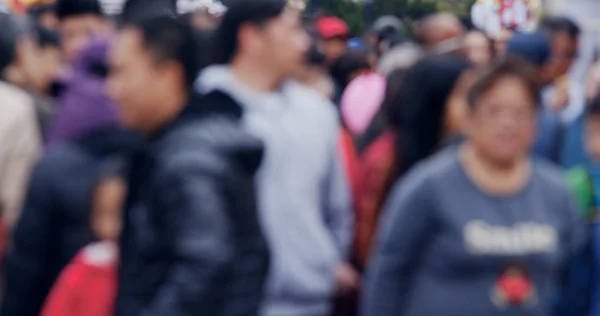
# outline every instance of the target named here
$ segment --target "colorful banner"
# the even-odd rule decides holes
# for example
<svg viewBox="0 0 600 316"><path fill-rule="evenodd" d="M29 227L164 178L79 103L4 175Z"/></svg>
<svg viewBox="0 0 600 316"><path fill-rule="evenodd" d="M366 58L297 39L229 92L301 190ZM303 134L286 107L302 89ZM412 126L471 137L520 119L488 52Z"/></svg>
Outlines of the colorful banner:
<svg viewBox="0 0 600 316"><path fill-rule="evenodd" d="M29 6L41 4L50 4L55 2L55 0L0 0L0 6L4 6L11 12L20 14L24 14Z"/></svg>
<svg viewBox="0 0 600 316"><path fill-rule="evenodd" d="M479 0L473 5L471 14L473 24L477 27L483 30L491 36L495 37L500 34L501 30L509 28L527 32L536 28L542 13L542 4L540 0Z"/></svg>

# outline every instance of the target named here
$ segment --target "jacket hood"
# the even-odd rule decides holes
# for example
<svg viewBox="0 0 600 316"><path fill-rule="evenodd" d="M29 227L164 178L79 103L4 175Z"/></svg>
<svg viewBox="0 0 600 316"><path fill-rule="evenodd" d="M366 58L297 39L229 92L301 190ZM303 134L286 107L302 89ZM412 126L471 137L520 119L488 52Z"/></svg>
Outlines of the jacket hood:
<svg viewBox="0 0 600 316"><path fill-rule="evenodd" d="M259 167L262 160L264 148L262 141L252 135L243 128L241 120L243 114L243 110L239 103L234 100L230 95L217 88L206 94L200 94L194 93L191 97L188 105L174 122L163 130L162 134L176 126L180 126L183 122L196 121L200 122L200 118L203 125L201 130L195 129L193 133L195 138L203 139L212 144L220 150L236 160L242 168L248 172L255 172ZM190 124L191 128L195 128L195 124ZM231 124L232 119L235 123Z"/></svg>
<svg viewBox="0 0 600 316"><path fill-rule="evenodd" d="M106 59L108 48L108 41L101 40L93 43L85 49L74 63L70 75L62 81L63 89L58 101L58 112L51 127L48 139L49 145L66 140L72 140L108 126L117 125L118 120L116 105L108 97L105 90L105 80L107 72L107 64Z"/></svg>

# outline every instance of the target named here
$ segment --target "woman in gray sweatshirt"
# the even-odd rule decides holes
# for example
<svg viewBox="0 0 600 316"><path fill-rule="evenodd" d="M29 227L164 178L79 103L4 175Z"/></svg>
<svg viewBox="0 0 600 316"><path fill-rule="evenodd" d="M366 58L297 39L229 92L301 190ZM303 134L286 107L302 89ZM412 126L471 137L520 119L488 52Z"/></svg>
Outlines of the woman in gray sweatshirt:
<svg viewBox="0 0 600 316"><path fill-rule="evenodd" d="M467 134L471 137L458 149L446 150L416 167L398 184L390 196L385 215L381 223L377 247L368 274L368 278L361 309L363 316L439 316L549 315L555 295L559 289L559 277L567 262L582 245L584 228L577 218L575 207L558 171L544 162L532 159L529 153L535 137L535 126L539 93L535 72L530 65L518 60L507 60L496 66L476 83L469 94L470 111Z"/></svg>

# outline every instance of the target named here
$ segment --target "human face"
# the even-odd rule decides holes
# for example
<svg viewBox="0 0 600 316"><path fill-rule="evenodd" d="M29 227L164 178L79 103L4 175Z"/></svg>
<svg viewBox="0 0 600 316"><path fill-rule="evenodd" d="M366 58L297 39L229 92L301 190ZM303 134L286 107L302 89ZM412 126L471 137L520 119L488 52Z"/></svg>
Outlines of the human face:
<svg viewBox="0 0 600 316"><path fill-rule="evenodd" d="M302 24L300 12L294 9L288 8L277 18L267 23L258 36L257 43L259 48L257 51L262 57L265 63L269 65L283 77L295 76L302 71L305 64L306 54L310 46L311 41Z"/></svg>
<svg viewBox="0 0 600 316"><path fill-rule="evenodd" d="M490 160L498 164L510 164L527 155L535 138L536 118L537 111L533 99L529 93L524 82L519 78L512 76L507 76L497 81L490 90L479 98L470 113L468 125L468 132L475 147Z"/></svg>
<svg viewBox="0 0 600 316"><path fill-rule="evenodd" d="M52 30L56 30L59 28L60 22L58 18L55 13L51 11L47 11L42 14L39 18L39 25L43 27Z"/></svg>
<svg viewBox="0 0 600 316"><path fill-rule="evenodd" d="M70 17L61 22L60 28L63 52L67 60L71 61L80 53L83 48L87 46L92 39L107 35L111 30L109 23L100 17L92 14Z"/></svg>
<svg viewBox="0 0 600 316"><path fill-rule="evenodd" d="M578 51L578 39L571 37L567 32L561 32L553 36L551 43L551 52L552 54L550 62L555 70L555 77L559 77L565 75L570 69L572 65L577 57Z"/></svg>
<svg viewBox="0 0 600 316"><path fill-rule="evenodd" d="M92 228L95 235L102 240L116 241L119 237L122 229L122 214L126 196L127 187L124 181L117 177L112 177L103 180L99 183L94 192L93 201Z"/></svg>
<svg viewBox="0 0 600 316"><path fill-rule="evenodd" d="M37 85L40 78L39 75L41 64L41 62L38 57L39 55L39 47L32 38L26 37L19 41L16 48L16 54L15 65L20 73L22 82L17 83L25 86L29 88L35 88Z"/></svg>
<svg viewBox="0 0 600 316"><path fill-rule="evenodd" d="M463 49L467 57L475 66L480 67L484 67L490 64L492 60L492 57L490 43L486 36L480 32L470 32L463 38Z"/></svg>
<svg viewBox="0 0 600 316"><path fill-rule="evenodd" d="M589 116L586 120L585 127L585 140L586 148L589 154L595 162L600 162L600 116L597 114Z"/></svg>
<svg viewBox="0 0 600 316"><path fill-rule="evenodd" d="M346 39L339 37L335 38L329 39L323 41L323 45L324 53L327 57L327 61L331 64L338 60L348 49Z"/></svg>
<svg viewBox="0 0 600 316"><path fill-rule="evenodd" d="M46 47L40 48L38 56L40 62L39 64L38 79L36 83L36 90L40 93L44 94L48 92L52 82L56 79L60 71L62 65L61 52L59 47L48 46Z"/></svg>
<svg viewBox="0 0 600 316"><path fill-rule="evenodd" d="M125 126L142 133L150 133L157 129L161 123L161 118L165 97L172 95L169 91L172 87L172 83L168 81L173 77L168 72L168 67L155 59L144 47L141 35L137 29L127 28L121 32L111 48L109 55L110 72L107 85L109 95L116 101L119 106L120 119Z"/></svg>
<svg viewBox="0 0 600 316"><path fill-rule="evenodd" d="M494 45L497 56L504 56L506 53L508 49L508 42L512 39L514 35L512 31L510 30L506 30L506 29L501 31L496 40Z"/></svg>

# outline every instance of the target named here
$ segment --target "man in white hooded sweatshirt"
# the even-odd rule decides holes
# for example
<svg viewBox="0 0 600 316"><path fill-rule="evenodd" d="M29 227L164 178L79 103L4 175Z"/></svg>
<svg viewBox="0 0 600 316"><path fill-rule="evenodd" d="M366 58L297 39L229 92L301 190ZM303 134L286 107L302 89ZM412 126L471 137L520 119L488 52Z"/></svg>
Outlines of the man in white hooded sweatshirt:
<svg viewBox="0 0 600 316"><path fill-rule="evenodd" d="M337 111L329 101L312 91L289 79L302 70L310 42L301 24L302 2L282 0L242 0L231 5L225 14L216 35L222 65L209 67L202 73L196 87L202 94L219 89L229 95L244 107L244 125L265 143L266 153L258 175L258 201L261 223L269 243L272 259L261 316L328 316L331 312L331 301L337 293L351 290L357 286L358 277L346 262L353 226L349 189L337 150L339 127Z"/></svg>

